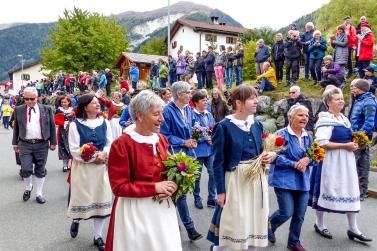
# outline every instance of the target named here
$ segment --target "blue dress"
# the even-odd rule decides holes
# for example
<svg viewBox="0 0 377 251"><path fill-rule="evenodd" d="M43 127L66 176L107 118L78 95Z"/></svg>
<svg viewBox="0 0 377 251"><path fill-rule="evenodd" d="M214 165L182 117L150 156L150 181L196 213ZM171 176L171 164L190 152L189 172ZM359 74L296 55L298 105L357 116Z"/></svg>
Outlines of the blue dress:
<svg viewBox="0 0 377 251"><path fill-rule="evenodd" d="M310 179L309 204L314 209L322 211L338 213L355 212L359 211L360 205L360 199L358 191L358 184L355 159L354 158L354 153L341 149L336 149L334 150L327 150L325 154L325 158L318 166L313 168ZM341 125L339 126L333 126L333 127L329 141L337 143L347 143L352 141L352 129Z"/></svg>

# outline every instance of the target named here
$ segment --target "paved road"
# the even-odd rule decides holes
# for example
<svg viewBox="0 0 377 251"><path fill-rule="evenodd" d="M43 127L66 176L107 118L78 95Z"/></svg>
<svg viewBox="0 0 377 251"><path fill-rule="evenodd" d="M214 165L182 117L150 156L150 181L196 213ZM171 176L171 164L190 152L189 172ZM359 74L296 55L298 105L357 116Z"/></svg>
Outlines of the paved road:
<svg viewBox="0 0 377 251"><path fill-rule="evenodd" d="M96 250L92 244L93 228L92 220L80 223L80 231L77 239L71 239L69 234L70 220L66 217L67 195L68 187L66 181L66 174L61 172L61 163L57 157L57 152L50 152L47 166L48 172L44 191L48 202L42 206L36 203L34 193L27 203L22 201L23 183L18 177L18 169L15 164L14 154L11 147L11 132L0 128L0 250L14 251L23 250L86 250ZM328 228L333 234L335 238L331 240L324 239L316 234L313 229L314 217L314 210L308 209L303 227L301 238L303 245L309 250L377 250L377 199L369 199L363 202L359 218L360 229L369 236L374 237L375 241L368 245L359 244L348 240L346 236L347 222L345 215L330 214L325 216ZM190 209L197 228L203 234L207 233L209 223L213 213L212 209L197 210L193 206L192 196L189 196ZM185 251L192 250L209 250L210 243L205 238L195 243L189 243L186 233L182 231L182 244ZM264 250L286 250L286 244L288 224L284 224L276 233L277 239L277 244ZM270 190L270 211L277 209L275 195Z"/></svg>

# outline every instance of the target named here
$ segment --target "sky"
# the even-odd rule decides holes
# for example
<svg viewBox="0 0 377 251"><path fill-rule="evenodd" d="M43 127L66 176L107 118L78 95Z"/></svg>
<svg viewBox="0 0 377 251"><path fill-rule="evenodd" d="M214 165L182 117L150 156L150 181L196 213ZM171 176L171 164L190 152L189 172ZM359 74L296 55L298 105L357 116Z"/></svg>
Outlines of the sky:
<svg viewBox="0 0 377 251"><path fill-rule="evenodd" d="M127 11L136 11L140 12L152 10L166 6L169 0L12 0L2 4L0 11L0 24L20 22L33 23L51 22L57 21L59 16L62 16L64 8L71 9L75 6L89 11L101 13L106 16ZM319 8L331 0L241 0L232 1L226 0L191 0L189 1L209 6L212 8L217 8L231 16L237 21L247 28L255 28L264 26L268 26L277 29L288 25L301 16L308 14ZM178 0L170 0L170 5L180 1Z"/></svg>

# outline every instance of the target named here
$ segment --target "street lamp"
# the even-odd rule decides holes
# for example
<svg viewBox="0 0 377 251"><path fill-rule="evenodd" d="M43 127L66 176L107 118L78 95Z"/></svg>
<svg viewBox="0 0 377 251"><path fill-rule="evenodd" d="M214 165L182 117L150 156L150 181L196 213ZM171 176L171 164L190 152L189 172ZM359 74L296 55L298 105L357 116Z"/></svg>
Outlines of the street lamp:
<svg viewBox="0 0 377 251"><path fill-rule="evenodd" d="M21 54L16 55L19 57L21 57L21 89L23 86L23 63L24 63L23 59L23 55Z"/></svg>

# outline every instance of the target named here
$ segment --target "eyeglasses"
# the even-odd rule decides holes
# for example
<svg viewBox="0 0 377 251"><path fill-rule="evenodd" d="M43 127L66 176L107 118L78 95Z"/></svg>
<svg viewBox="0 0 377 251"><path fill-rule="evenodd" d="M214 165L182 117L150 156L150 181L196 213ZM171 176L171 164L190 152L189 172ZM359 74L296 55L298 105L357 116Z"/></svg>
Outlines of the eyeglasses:
<svg viewBox="0 0 377 251"><path fill-rule="evenodd" d="M289 94L295 94L297 92L289 92Z"/></svg>
<svg viewBox="0 0 377 251"><path fill-rule="evenodd" d="M27 101L31 100L29 101L33 101L37 98L26 98L25 96L24 100Z"/></svg>

